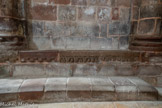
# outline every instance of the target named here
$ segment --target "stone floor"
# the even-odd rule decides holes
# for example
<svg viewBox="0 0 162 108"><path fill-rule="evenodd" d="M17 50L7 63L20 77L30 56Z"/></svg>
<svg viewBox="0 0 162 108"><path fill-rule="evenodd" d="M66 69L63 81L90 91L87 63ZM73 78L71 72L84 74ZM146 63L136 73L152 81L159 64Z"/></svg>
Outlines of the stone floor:
<svg viewBox="0 0 162 108"><path fill-rule="evenodd" d="M148 101L136 102L138 101L134 101L132 102L94 102L88 103L90 102L85 102L69 103L56 103L46 104L42 104L36 105L38 104L32 105L30 105L26 104L25 106L7 107L8 108L162 108L162 102L157 102L159 101L154 102Z"/></svg>

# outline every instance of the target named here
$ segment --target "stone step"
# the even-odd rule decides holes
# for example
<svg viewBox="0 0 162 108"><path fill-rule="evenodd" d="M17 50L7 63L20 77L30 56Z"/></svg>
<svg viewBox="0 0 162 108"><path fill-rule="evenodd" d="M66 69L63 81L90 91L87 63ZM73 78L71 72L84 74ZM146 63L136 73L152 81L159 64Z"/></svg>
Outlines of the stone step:
<svg viewBox="0 0 162 108"><path fill-rule="evenodd" d="M131 43L132 45L137 46L151 47L161 47L162 46L162 42L155 42L141 41L135 41Z"/></svg>
<svg viewBox="0 0 162 108"><path fill-rule="evenodd" d="M23 63L5 64L1 64L0 67L0 78L12 77L15 78L33 78L52 77L82 77L87 76L94 77L99 76L97 77L108 76L144 76L148 78L153 78L151 77L159 78L161 77L162 79L162 64L158 64L140 63L120 62L100 63L84 63L86 64L78 63L56 63L52 62L54 63Z"/></svg>
<svg viewBox="0 0 162 108"><path fill-rule="evenodd" d="M155 88L144 81L136 77L97 77L93 78L89 77L62 77L57 78L49 78L27 79L0 79L0 102L27 102L38 103L59 102L79 102L83 101L90 102L114 101L157 101L158 99L158 93L156 89Z"/></svg>
<svg viewBox="0 0 162 108"><path fill-rule="evenodd" d="M151 36L147 35L145 36L141 36L137 35L139 36L132 36L132 38L134 38L136 40L146 40L157 41L155 40L159 41L162 41L162 36L155 36L149 35Z"/></svg>
<svg viewBox="0 0 162 108"><path fill-rule="evenodd" d="M156 52L161 51L162 51L162 47L161 46L159 47L151 47L139 46L135 46L131 45L130 47L129 45L129 49L137 51L158 51Z"/></svg>

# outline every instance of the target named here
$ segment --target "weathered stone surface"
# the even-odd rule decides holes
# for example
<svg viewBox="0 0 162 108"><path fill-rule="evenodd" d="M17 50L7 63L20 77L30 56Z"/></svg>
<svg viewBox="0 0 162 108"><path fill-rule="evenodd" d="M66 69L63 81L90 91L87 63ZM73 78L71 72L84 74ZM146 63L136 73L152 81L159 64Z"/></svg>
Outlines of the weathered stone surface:
<svg viewBox="0 0 162 108"><path fill-rule="evenodd" d="M52 77L50 76L59 77L66 77L71 76L72 73L71 72L70 65L68 64L53 63L52 63L48 65L47 64L45 68L46 74L47 76Z"/></svg>
<svg viewBox="0 0 162 108"><path fill-rule="evenodd" d="M90 78L69 78L67 84L67 96L66 100L69 101L85 101L91 99L91 83Z"/></svg>
<svg viewBox="0 0 162 108"><path fill-rule="evenodd" d="M117 37L113 37L112 40L112 49L117 50L119 49L119 38Z"/></svg>
<svg viewBox="0 0 162 108"><path fill-rule="evenodd" d="M9 93L5 94L0 94L0 102L11 102L17 100L18 96L18 94L16 93ZM1 108L3 105L0 105Z"/></svg>
<svg viewBox="0 0 162 108"><path fill-rule="evenodd" d="M107 38L108 34L108 25L106 24L101 24L100 27L101 25L100 29L101 29L100 37L102 37Z"/></svg>
<svg viewBox="0 0 162 108"><path fill-rule="evenodd" d="M117 6L119 6L130 7L131 1L129 0L117 0Z"/></svg>
<svg viewBox="0 0 162 108"><path fill-rule="evenodd" d="M92 101L97 101L108 100L106 101L111 100L115 100L116 98L114 85L112 83L109 79L110 78L91 78L92 86Z"/></svg>
<svg viewBox="0 0 162 108"><path fill-rule="evenodd" d="M119 49L124 50L128 49L129 43L129 37L127 36L123 36L119 38Z"/></svg>
<svg viewBox="0 0 162 108"><path fill-rule="evenodd" d="M27 78L40 76L44 76L46 73L44 67L44 65L38 64L28 64L30 65L26 64L16 64L18 65L14 65L13 76L14 77L27 77Z"/></svg>
<svg viewBox="0 0 162 108"><path fill-rule="evenodd" d="M97 37L99 38L91 38L90 43L90 48L94 50L98 50L96 49L103 50L108 50L112 49L112 38L103 38Z"/></svg>
<svg viewBox="0 0 162 108"><path fill-rule="evenodd" d="M86 24L80 23L76 23L76 25L72 26L71 30L71 34L70 32L71 36L83 36L98 37L99 35L99 25L95 23L92 23L86 22Z"/></svg>
<svg viewBox="0 0 162 108"><path fill-rule="evenodd" d="M155 20L151 19L149 20L141 20L139 23L138 34L153 34L154 30L154 26L153 25L155 24Z"/></svg>
<svg viewBox="0 0 162 108"><path fill-rule="evenodd" d="M76 8L73 6L59 6L59 12L58 16L59 20L64 21L75 21L76 19Z"/></svg>
<svg viewBox="0 0 162 108"><path fill-rule="evenodd" d="M51 48L57 50L65 49L66 47L66 38L62 37L57 37L59 38L52 38L52 41Z"/></svg>
<svg viewBox="0 0 162 108"><path fill-rule="evenodd" d="M44 88L46 80L47 79L44 78L40 79L30 79L24 80L24 81L19 89L20 94L19 92L19 98L22 100L37 100L37 101L42 99L43 95Z"/></svg>
<svg viewBox="0 0 162 108"><path fill-rule="evenodd" d="M141 4L143 5L156 4L160 1L156 0L141 0Z"/></svg>
<svg viewBox="0 0 162 108"><path fill-rule="evenodd" d="M78 18L79 20L86 21L93 21L97 18L95 16L96 14L96 9L93 7L79 7Z"/></svg>
<svg viewBox="0 0 162 108"><path fill-rule="evenodd" d="M78 64L73 72L73 74L71 75L76 76L96 76L97 72L97 67L94 65L88 64L82 65L84 64Z"/></svg>
<svg viewBox="0 0 162 108"><path fill-rule="evenodd" d="M66 100L66 91L56 91L52 92L53 91L49 92L45 92L42 98L43 102L48 102L46 103L53 102L65 102Z"/></svg>
<svg viewBox="0 0 162 108"><path fill-rule="evenodd" d="M101 6L114 6L115 2L114 4L114 0L89 0L88 4L90 5Z"/></svg>
<svg viewBox="0 0 162 108"><path fill-rule="evenodd" d="M45 92L43 98L44 101L47 102L45 101L50 102L60 102L65 101L66 96L66 92L67 78L48 78L45 86Z"/></svg>
<svg viewBox="0 0 162 108"><path fill-rule="evenodd" d="M45 85L45 92L52 91L66 91L67 79L68 78L48 78Z"/></svg>
<svg viewBox="0 0 162 108"><path fill-rule="evenodd" d="M65 5L70 4L70 0L49 0L50 3L57 4L64 4Z"/></svg>
<svg viewBox="0 0 162 108"><path fill-rule="evenodd" d="M41 20L52 20L53 21L57 20L57 7L56 6L48 5L40 4L36 4L38 5L31 6L29 10L29 14L28 18L30 19Z"/></svg>
<svg viewBox="0 0 162 108"><path fill-rule="evenodd" d="M11 93L17 93L19 88L20 88L21 84L23 81L22 79L16 79L18 80L12 79L0 79L0 94L11 94L9 93L13 94Z"/></svg>
<svg viewBox="0 0 162 108"><path fill-rule="evenodd" d="M110 77L111 82L112 81L115 86L135 86L132 82L128 80L128 77Z"/></svg>
<svg viewBox="0 0 162 108"><path fill-rule="evenodd" d="M148 65L142 65L144 66L139 66L139 67L137 71L139 74L140 75L149 75L147 76L151 75L149 76L154 75L161 75L162 73L162 71L160 70L162 70L160 66Z"/></svg>
<svg viewBox="0 0 162 108"><path fill-rule="evenodd" d="M35 50L48 50L52 49L51 44L52 42L50 41L52 41L50 37L32 37L34 38L30 39L30 44L29 48Z"/></svg>
<svg viewBox="0 0 162 108"><path fill-rule="evenodd" d="M78 0L80 1L76 0L72 0L71 3L73 5L87 5L87 0Z"/></svg>
<svg viewBox="0 0 162 108"><path fill-rule="evenodd" d="M46 82L46 78L41 78L39 79L28 79L24 80L19 90L19 92L34 92L43 91L44 90L44 86Z"/></svg>
<svg viewBox="0 0 162 108"><path fill-rule="evenodd" d="M129 21L131 17L129 13L130 13L130 8L121 8L120 11L120 21Z"/></svg>
<svg viewBox="0 0 162 108"><path fill-rule="evenodd" d="M29 35L33 37L44 36L44 22L43 21L39 21L29 20L28 23L28 27Z"/></svg>
<svg viewBox="0 0 162 108"><path fill-rule="evenodd" d="M118 65L117 66L117 75L122 76L134 76L136 74L134 70L133 69L132 65L128 64L120 65L122 64Z"/></svg>
<svg viewBox="0 0 162 108"><path fill-rule="evenodd" d="M140 78L148 83L153 86L157 86L157 82L158 80L156 76L141 76Z"/></svg>
<svg viewBox="0 0 162 108"><path fill-rule="evenodd" d="M162 15L161 9L162 9L160 4L158 5L154 5L146 6L142 6L140 10L140 18L154 17L160 17L160 15Z"/></svg>
<svg viewBox="0 0 162 108"><path fill-rule="evenodd" d="M91 91L91 83L90 78L81 78L77 77L79 78L73 77L75 78L71 77L73 78L69 78L67 81L67 90L70 91Z"/></svg>
<svg viewBox="0 0 162 108"><path fill-rule="evenodd" d="M78 50L81 49L79 50L84 49L89 49L90 47L90 38L88 37L77 37L73 36L75 37L66 37L66 48L69 49L74 50ZM78 44L80 46L78 49Z"/></svg>
<svg viewBox="0 0 162 108"><path fill-rule="evenodd" d="M128 35L129 31L129 25L127 23L123 22L113 22L109 24L109 34L112 35Z"/></svg>
<svg viewBox="0 0 162 108"><path fill-rule="evenodd" d="M116 76L117 75L116 71L116 67L114 65L104 64L106 65L99 64L97 67L97 75L100 76Z"/></svg>
<svg viewBox="0 0 162 108"><path fill-rule="evenodd" d="M11 69L11 66L7 65L0 65L0 78L7 77L11 76L12 75L10 67Z"/></svg>
<svg viewBox="0 0 162 108"><path fill-rule="evenodd" d="M119 20L119 8L112 8L112 13L111 11L112 19L113 20Z"/></svg>
<svg viewBox="0 0 162 108"><path fill-rule="evenodd" d="M99 8L98 11L98 19L99 21L108 23L110 21L111 17L111 8Z"/></svg>

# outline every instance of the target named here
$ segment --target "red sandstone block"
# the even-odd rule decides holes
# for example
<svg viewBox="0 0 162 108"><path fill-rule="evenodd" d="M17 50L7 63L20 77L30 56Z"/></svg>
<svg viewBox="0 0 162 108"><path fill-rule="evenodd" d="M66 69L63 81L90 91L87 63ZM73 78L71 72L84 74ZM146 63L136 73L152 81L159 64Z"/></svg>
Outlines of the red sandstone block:
<svg viewBox="0 0 162 108"><path fill-rule="evenodd" d="M49 0L50 3L59 4L70 4L70 0Z"/></svg>
<svg viewBox="0 0 162 108"><path fill-rule="evenodd" d="M42 5L38 4L40 5L36 5L30 8L29 11L29 19L42 20L53 20L53 21L57 20L57 7L56 6L48 5Z"/></svg>
<svg viewBox="0 0 162 108"><path fill-rule="evenodd" d="M118 20L119 18L119 9L117 8L112 8L112 20Z"/></svg>

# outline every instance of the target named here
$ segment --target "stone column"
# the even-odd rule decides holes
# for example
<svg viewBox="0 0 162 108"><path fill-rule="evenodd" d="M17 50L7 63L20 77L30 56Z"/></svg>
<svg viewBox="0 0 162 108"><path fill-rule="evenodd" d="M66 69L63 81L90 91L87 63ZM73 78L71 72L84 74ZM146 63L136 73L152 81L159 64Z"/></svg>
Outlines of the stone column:
<svg viewBox="0 0 162 108"><path fill-rule="evenodd" d="M25 4L25 0L0 0L0 60L3 61L8 61L10 58L10 61L13 57L15 60L17 51L21 50L24 44L25 34L25 22L26 18L25 13L25 7L24 9Z"/></svg>
<svg viewBox="0 0 162 108"><path fill-rule="evenodd" d="M162 15L162 0L139 0L134 0L135 2L134 1L132 24L132 36L131 40L130 47L131 50L150 51L162 51ZM136 1L137 1L139 2L137 3Z"/></svg>

